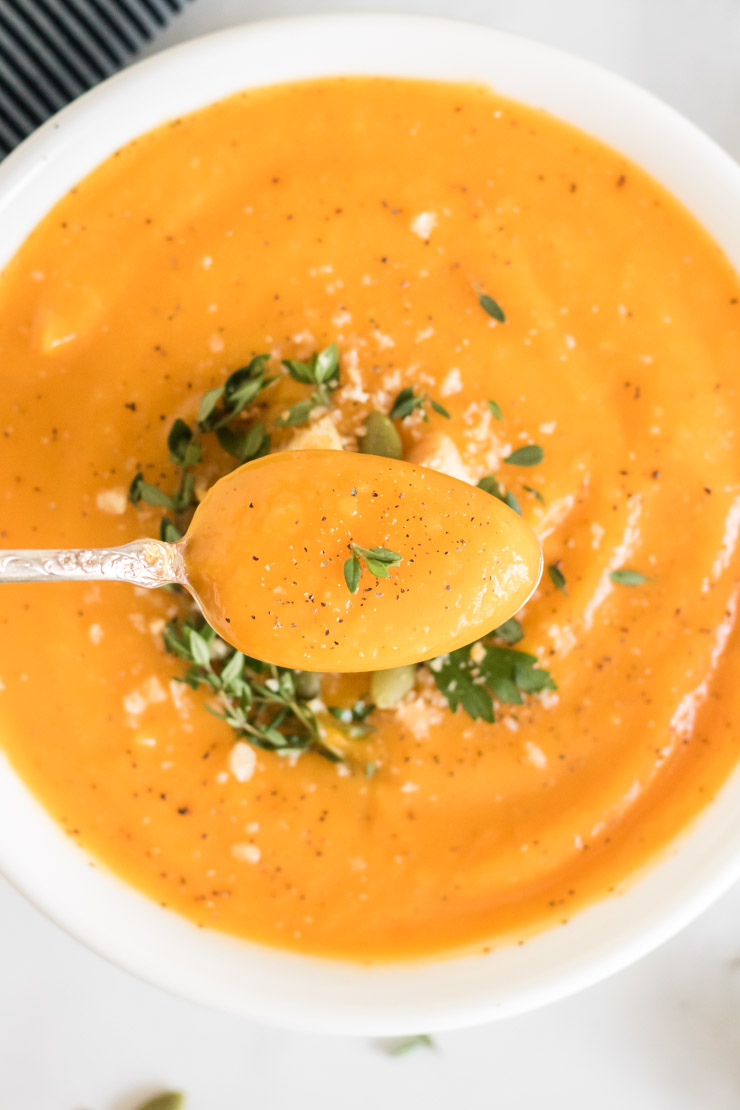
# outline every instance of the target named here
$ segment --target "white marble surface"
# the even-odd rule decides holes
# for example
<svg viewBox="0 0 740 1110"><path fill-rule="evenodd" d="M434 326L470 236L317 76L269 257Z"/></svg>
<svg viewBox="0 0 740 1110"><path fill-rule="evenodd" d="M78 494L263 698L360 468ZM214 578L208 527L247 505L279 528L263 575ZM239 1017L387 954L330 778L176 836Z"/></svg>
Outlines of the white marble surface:
<svg viewBox="0 0 740 1110"><path fill-rule="evenodd" d="M141 1098L163 1087L177 1086L188 1092L188 1110L366 1110L423 1107L427 1110L612 1110L736 1110L740 1101L740 888L735 889L682 935L616 978L546 1010L495 1025L437 1037L437 1051L420 1050L404 1059L388 1059L370 1042L277 1032L208 1011L170 997L114 969L67 938L0 881L0 1110L131 1110ZM322 0L194 0L188 12L156 43L157 48L232 23L274 16L363 9L415 11L488 23L552 43L606 65L654 91L698 123L738 159L740 151L740 0L451 0Z"/></svg>

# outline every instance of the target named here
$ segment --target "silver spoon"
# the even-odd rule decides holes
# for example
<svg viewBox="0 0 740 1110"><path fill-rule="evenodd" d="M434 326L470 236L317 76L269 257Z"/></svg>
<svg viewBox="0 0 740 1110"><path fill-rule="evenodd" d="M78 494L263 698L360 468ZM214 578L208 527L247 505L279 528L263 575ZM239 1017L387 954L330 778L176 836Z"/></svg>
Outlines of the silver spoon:
<svg viewBox="0 0 740 1110"><path fill-rule="evenodd" d="M119 581L149 589L176 583L190 588L186 575L183 557L179 545L146 538L117 547L85 549L12 550L0 551L0 583L52 581L87 581L100 580Z"/></svg>

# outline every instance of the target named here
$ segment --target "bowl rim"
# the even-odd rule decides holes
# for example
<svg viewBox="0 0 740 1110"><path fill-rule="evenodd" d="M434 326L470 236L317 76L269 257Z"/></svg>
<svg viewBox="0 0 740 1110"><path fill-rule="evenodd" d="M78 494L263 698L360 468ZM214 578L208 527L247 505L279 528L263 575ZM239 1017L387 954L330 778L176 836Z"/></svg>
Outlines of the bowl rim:
<svg viewBox="0 0 740 1110"><path fill-rule="evenodd" d="M160 908L94 861L62 832L0 753L0 871L39 909L94 951L145 980L200 1003L283 1027L342 1034L395 1035L462 1027L522 1012L566 996L608 976L658 946L704 910L740 876L740 828L733 818L740 795L740 768L735 770L717 797L661 857L615 896L579 912L566 929L550 929L520 947L497 948L487 956L443 956L436 960L364 967L273 949L201 929ZM731 216L740 200L740 167L699 129L651 94L596 65L549 46L474 23L420 16L359 13L294 17L238 25L190 41L144 59L94 88L43 125L0 165L0 267L4 265L46 211L76 182L125 142L152 127L244 88L306 77L360 74L484 82L505 96L545 109L616 148L671 190L690 209L740 270L740 223ZM199 81L187 80L196 65Z"/></svg>

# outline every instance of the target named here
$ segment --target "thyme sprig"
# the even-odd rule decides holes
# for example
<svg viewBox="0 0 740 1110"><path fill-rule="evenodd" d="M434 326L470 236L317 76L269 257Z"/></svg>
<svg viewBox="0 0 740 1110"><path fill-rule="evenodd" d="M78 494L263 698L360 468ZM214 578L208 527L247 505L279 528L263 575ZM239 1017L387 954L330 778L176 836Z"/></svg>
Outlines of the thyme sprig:
<svg viewBox="0 0 740 1110"><path fill-rule="evenodd" d="M414 386L406 387L399 392L394 401L389 414L390 418L402 420L418 409L421 413L423 419L426 423L429 418L426 408L427 403L437 413L447 419L451 419L449 411L437 401L433 399L425 392L417 394Z"/></svg>
<svg viewBox="0 0 740 1110"><path fill-rule="evenodd" d="M339 353L337 344L333 343L321 351L316 353L306 362L295 360L284 360L283 364L291 377L297 382L314 386L309 399L297 402L283 415L276 422L278 426L296 426L306 423L316 407L331 407L331 393L339 386Z"/></svg>
<svg viewBox="0 0 740 1110"><path fill-rule="evenodd" d="M479 488L489 493L502 501L520 515L522 515L521 505L512 490L504 490L494 473L481 478L477 484Z"/></svg>
<svg viewBox="0 0 740 1110"><path fill-rule="evenodd" d="M402 556L398 553L382 547L376 547L365 549L352 542L351 547L352 554L346 561L344 565L344 578L350 593L355 593L358 588L362 571L363 561L369 572L377 578L390 578L389 567L398 566L402 561Z"/></svg>
<svg viewBox="0 0 740 1110"><path fill-rule="evenodd" d="M166 625L163 635L166 650L188 664L184 674L176 679L195 690L203 687L214 696L206 707L213 715L229 724L237 736L260 748L275 752L282 756L295 756L311 750L335 762L343 761L344 753L329 741L310 703L315 693L309 683L307 690L301 683L302 673L252 659L229 645L200 617L186 620L174 619Z"/></svg>
<svg viewBox="0 0 740 1110"><path fill-rule="evenodd" d="M267 376L266 369L270 354L258 354L246 365L233 372L222 386L209 390L202 398L195 421L192 425L178 417L172 424L167 441L171 461L179 470L175 488L170 494L145 480L141 470L136 474L129 488L129 500L135 505L142 501L151 506L167 509L176 519L164 516L160 525L160 537L167 542L176 542L184 532L187 521L184 517L196 504L194 467L203 460L203 437L211 433L215 435L221 447L241 464L264 455L270 450L271 438L262 421L245 427L243 421L237 422L246 407L254 402L260 393L276 380L276 376Z"/></svg>

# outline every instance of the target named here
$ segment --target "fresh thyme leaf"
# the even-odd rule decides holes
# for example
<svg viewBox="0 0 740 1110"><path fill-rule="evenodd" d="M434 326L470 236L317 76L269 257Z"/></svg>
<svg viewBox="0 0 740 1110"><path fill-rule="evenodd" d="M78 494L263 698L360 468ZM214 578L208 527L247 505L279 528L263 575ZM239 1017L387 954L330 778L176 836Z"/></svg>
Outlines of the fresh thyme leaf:
<svg viewBox="0 0 740 1110"><path fill-rule="evenodd" d="M492 317L500 323L506 323L506 317L500 305L490 296L484 293L479 295L479 302L482 308Z"/></svg>
<svg viewBox="0 0 740 1110"><path fill-rule="evenodd" d="M314 383L314 368L312 362L302 362L298 360L283 360L283 364L288 371L290 375L295 380L303 384L309 384Z"/></svg>
<svg viewBox="0 0 740 1110"><path fill-rule="evenodd" d="M332 379L338 373L339 361L339 353L337 343L333 343L325 348L316 356L314 368L314 376L317 384L324 384Z"/></svg>
<svg viewBox="0 0 740 1110"><path fill-rule="evenodd" d="M312 412L318 406L311 400L305 400L293 404L286 414L280 416L276 422L277 426L285 427L292 426L297 426L307 423Z"/></svg>
<svg viewBox="0 0 740 1110"><path fill-rule="evenodd" d="M168 518L163 517L160 523L160 539L165 542L170 543L176 543L182 538L182 534Z"/></svg>
<svg viewBox="0 0 740 1110"><path fill-rule="evenodd" d="M548 574L554 586L563 593L567 593L567 586L565 577L557 564L548 565Z"/></svg>
<svg viewBox="0 0 740 1110"><path fill-rule="evenodd" d="M505 491L494 474L482 477L477 484L477 487L489 493L502 501L520 515L523 515L520 503L514 494L511 490Z"/></svg>
<svg viewBox="0 0 740 1110"><path fill-rule="evenodd" d="M485 476L478 481L477 487L487 492L501 500L505 499L505 492L494 474L490 474Z"/></svg>
<svg viewBox="0 0 740 1110"><path fill-rule="evenodd" d="M510 644L514 644L522 640L524 635L520 622L514 618L511 618L493 631L492 635L497 638L501 639Z"/></svg>
<svg viewBox="0 0 740 1110"><path fill-rule="evenodd" d="M198 631L191 627L188 631L189 635L189 644L191 653L193 660L198 666L210 669L211 651L208 642L202 637Z"/></svg>
<svg viewBox="0 0 740 1110"><path fill-rule="evenodd" d="M522 488L527 492L534 496L537 501L542 504L545 504L545 500L542 494L536 489L530 486L523 484Z"/></svg>
<svg viewBox="0 0 740 1110"><path fill-rule="evenodd" d="M187 465L199 462L202 454L197 445L193 444L193 431L184 420L177 418L173 424L169 433L167 442L171 460L174 464Z"/></svg>
<svg viewBox="0 0 740 1110"><path fill-rule="evenodd" d="M145 481L142 473L138 472L131 483L128 496L131 503L135 505L142 501L151 506L172 509L176 507L176 502L157 487Z"/></svg>
<svg viewBox="0 0 740 1110"><path fill-rule="evenodd" d="M489 399L488 404L489 409L495 419L499 421L503 421L503 414L501 409L497 402Z"/></svg>
<svg viewBox="0 0 740 1110"><path fill-rule="evenodd" d="M621 568L611 572L609 576L612 581L616 584L633 587L641 585L650 580L649 577L638 571L627 568Z"/></svg>
<svg viewBox="0 0 740 1110"><path fill-rule="evenodd" d="M435 1049L435 1044L431 1036L427 1034L418 1034L412 1036L391 1040L386 1042L382 1042L382 1047L388 1056L395 1058L404 1056L420 1047L425 1047L429 1049Z"/></svg>
<svg viewBox="0 0 740 1110"><path fill-rule="evenodd" d="M511 490L508 490L503 499L506 504L521 516L523 515L520 503Z"/></svg>
<svg viewBox="0 0 740 1110"><path fill-rule="evenodd" d="M239 688L235 685L240 678L244 669L245 663L245 657L242 652L236 651L224 666L221 672L221 680L225 688L233 691Z"/></svg>
<svg viewBox="0 0 740 1110"><path fill-rule="evenodd" d="M379 768L379 763L375 761L369 761L365 763L364 772L365 776L369 778L374 777L377 772Z"/></svg>
<svg viewBox="0 0 740 1110"><path fill-rule="evenodd" d="M361 567L360 560L354 555L347 559L344 565L344 573L345 581L350 593L355 593L358 588L361 575Z"/></svg>
<svg viewBox="0 0 740 1110"><path fill-rule="evenodd" d="M430 404L432 409L440 415L447 419L451 419L449 411L437 401L430 399Z"/></svg>
<svg viewBox="0 0 740 1110"><path fill-rule="evenodd" d="M316 407L328 407L331 403L331 392L339 385L339 352L336 344L332 344L313 356L310 361L286 360L283 364L292 378L303 384L311 384L316 387L312 393L310 399L297 402L276 422L278 426L297 426L307 422Z"/></svg>
<svg viewBox="0 0 740 1110"><path fill-rule="evenodd" d="M214 388L206 392L201 401L198 411L196 421L199 426L204 425L208 420L222 396L224 392L224 386Z"/></svg>
<svg viewBox="0 0 740 1110"><path fill-rule="evenodd" d="M391 419L403 419L412 413L415 409L423 407L424 401L423 395L417 397L414 387L406 387L399 392L394 401L389 414Z"/></svg>
<svg viewBox="0 0 740 1110"><path fill-rule="evenodd" d="M367 557L366 562L368 570L374 575L379 578L389 578L390 574L387 565L382 562L377 561Z"/></svg>
<svg viewBox="0 0 740 1110"><path fill-rule="evenodd" d="M389 414L392 420L398 419L403 420L418 408L424 420L429 420L425 409L426 403L430 404L434 411L450 420L450 414L440 403L432 399L425 393L416 394L415 387L406 387L399 392L394 401Z"/></svg>
<svg viewBox="0 0 740 1110"><path fill-rule="evenodd" d="M331 403L331 392L339 386L339 350L335 342L316 354L307 363L296 360L285 360L283 364L290 375L298 382L315 386L310 399L298 402L291 407L287 414L277 421L278 426L296 426L307 422L314 409L318 407L328 407Z"/></svg>
<svg viewBox="0 0 740 1110"><path fill-rule="evenodd" d="M351 594L357 591L361 574L361 563L364 561L369 571L378 578L390 578L389 567L396 566L403 562L400 554L381 547L366 549L352 543L351 547L352 555L344 564L344 571L345 581Z"/></svg>
<svg viewBox="0 0 740 1110"><path fill-rule="evenodd" d="M503 461L508 464L527 467L538 465L544 459L544 451L541 446L534 444L529 444L515 450L508 456Z"/></svg>
<svg viewBox="0 0 740 1110"><path fill-rule="evenodd" d="M261 457L269 452L271 439L270 435L267 433L263 422L258 422L245 432L240 432L227 425L220 428L215 432L221 447L235 458L242 463Z"/></svg>

